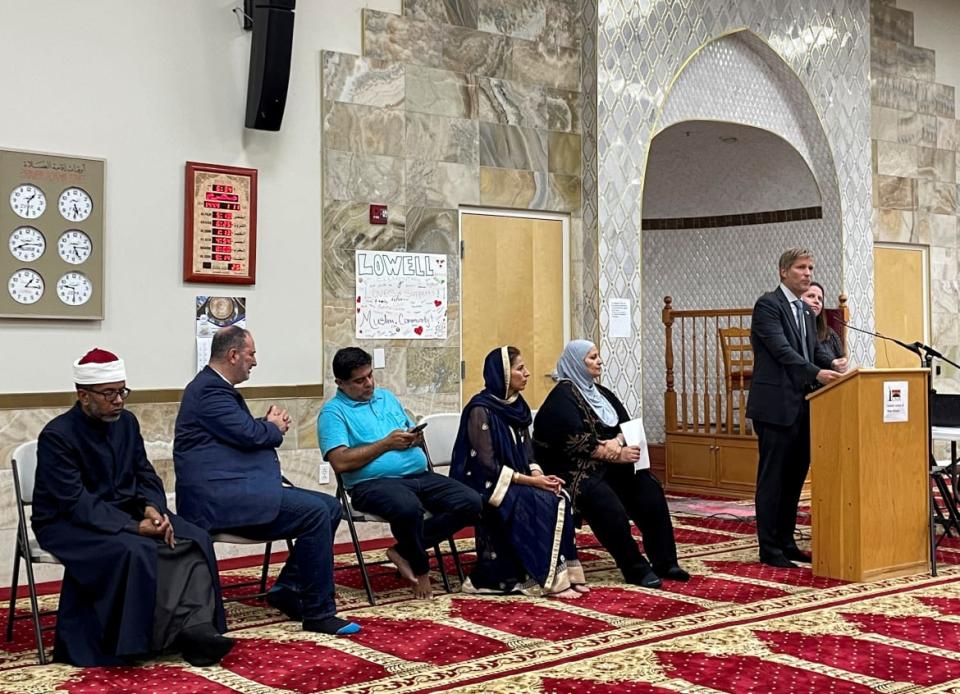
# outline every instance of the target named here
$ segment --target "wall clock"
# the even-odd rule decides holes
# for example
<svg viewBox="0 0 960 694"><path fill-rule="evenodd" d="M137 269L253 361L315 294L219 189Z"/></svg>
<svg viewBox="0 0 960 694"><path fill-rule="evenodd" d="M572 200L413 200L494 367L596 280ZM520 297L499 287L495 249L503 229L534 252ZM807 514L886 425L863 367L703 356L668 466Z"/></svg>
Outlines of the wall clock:
<svg viewBox="0 0 960 694"><path fill-rule="evenodd" d="M99 319L103 317L104 170L105 162L99 159L0 149L0 201L7 199L7 204L0 203L0 238L7 238L7 251L0 250L0 276L7 281L7 292L0 292L0 318Z"/></svg>

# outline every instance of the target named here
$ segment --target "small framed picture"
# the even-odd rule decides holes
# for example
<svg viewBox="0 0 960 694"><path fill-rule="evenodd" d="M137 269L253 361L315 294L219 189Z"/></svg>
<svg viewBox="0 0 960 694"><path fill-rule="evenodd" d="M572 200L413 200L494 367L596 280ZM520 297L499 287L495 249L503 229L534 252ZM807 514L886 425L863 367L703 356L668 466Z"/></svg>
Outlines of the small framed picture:
<svg viewBox="0 0 960 694"><path fill-rule="evenodd" d="M192 162L187 162L185 176L184 264L183 280L189 282L236 284L256 284L256 270L257 169L252 169Z"/></svg>

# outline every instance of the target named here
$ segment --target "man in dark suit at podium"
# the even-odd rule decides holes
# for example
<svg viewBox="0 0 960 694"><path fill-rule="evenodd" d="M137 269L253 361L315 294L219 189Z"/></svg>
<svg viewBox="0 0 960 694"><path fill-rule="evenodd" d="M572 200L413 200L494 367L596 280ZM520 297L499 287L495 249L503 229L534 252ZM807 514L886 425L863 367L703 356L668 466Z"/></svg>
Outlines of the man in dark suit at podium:
<svg viewBox="0 0 960 694"><path fill-rule="evenodd" d="M791 248L782 254L779 261L780 286L758 298L753 310L751 328L751 341L754 353L753 375L747 405L747 416L751 419L758 437L759 459L755 500L760 561L771 566L796 569L794 561L809 562L811 558L798 548L794 536L798 503L810 462L809 407L805 397L818 383L825 384L839 378L846 367L846 359L834 360L819 346L813 314L800 298L810 286L814 265L811 252L802 248Z"/></svg>

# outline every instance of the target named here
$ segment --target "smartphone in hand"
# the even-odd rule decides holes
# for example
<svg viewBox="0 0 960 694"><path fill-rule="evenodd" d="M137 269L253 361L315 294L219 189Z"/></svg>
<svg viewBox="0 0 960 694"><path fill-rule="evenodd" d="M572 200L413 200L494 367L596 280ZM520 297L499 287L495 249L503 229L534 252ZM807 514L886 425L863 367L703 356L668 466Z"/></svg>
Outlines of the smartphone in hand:
<svg viewBox="0 0 960 694"><path fill-rule="evenodd" d="M409 429L408 428L408 433L416 434L422 431L427 426L428 422L423 422Z"/></svg>

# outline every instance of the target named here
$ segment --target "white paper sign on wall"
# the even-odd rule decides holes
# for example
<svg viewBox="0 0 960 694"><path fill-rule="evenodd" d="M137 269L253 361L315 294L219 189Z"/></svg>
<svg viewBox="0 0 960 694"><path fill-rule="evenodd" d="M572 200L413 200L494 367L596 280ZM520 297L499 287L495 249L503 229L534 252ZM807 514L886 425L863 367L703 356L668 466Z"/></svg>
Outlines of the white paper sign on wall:
<svg viewBox="0 0 960 694"><path fill-rule="evenodd" d="M410 253L359 250L355 252L356 300L356 313L355 334L358 339L445 339L447 335L447 256L442 254Z"/></svg>

